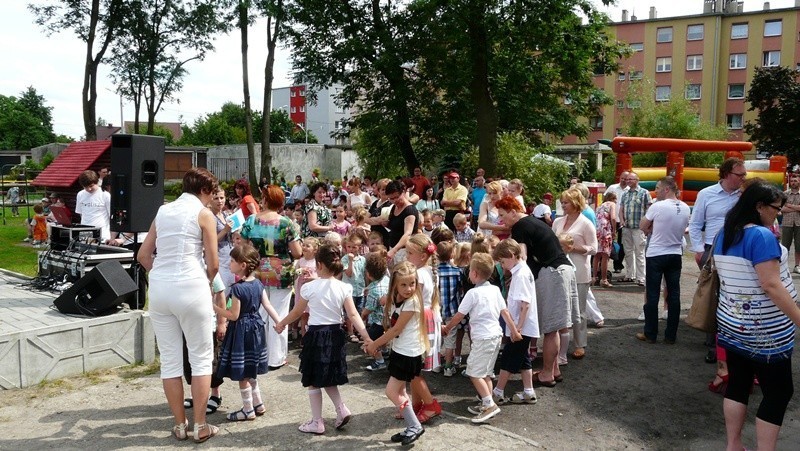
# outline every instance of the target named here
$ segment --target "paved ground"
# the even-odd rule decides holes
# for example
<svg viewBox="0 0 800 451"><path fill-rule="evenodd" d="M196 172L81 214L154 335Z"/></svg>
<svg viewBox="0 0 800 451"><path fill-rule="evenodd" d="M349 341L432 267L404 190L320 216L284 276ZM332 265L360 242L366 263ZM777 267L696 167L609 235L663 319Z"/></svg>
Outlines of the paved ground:
<svg viewBox="0 0 800 451"><path fill-rule="evenodd" d="M618 284L612 289L594 290L606 318L606 328L590 330L588 356L580 361L571 360L563 369L565 381L553 389L538 388L539 403L531 406L508 406L489 425L475 426L465 421L466 409L475 394L467 378L431 375L428 380L432 390L442 403L447 413L433 423L415 447L421 449L520 449L538 446L547 449L723 449L725 436L720 395L710 393L705 386L714 374L714 366L704 363L703 334L681 325L677 345L645 344L632 337L642 326L638 320L644 289L630 284ZM177 442L169 437L170 419L157 376L123 370L46 384L28 389L0 392L0 449L92 448L97 449L137 448L150 449L190 446L190 442ZM317 438L296 432L296 426L309 416L307 400L296 370L297 352L293 349L289 365L262 378L269 413L253 422L226 423L222 412L240 408L237 386L227 382L223 386L223 408L209 419L223 427L221 435L203 446L207 448L340 449L395 447L387 438L400 429L402 422L392 419L393 408L383 395L387 373L369 373L359 369L368 362L351 344L350 383L341 390L355 417L343 432L332 430L333 408L326 398L324 410L329 432ZM778 449L800 449L800 402L797 395L789 405ZM698 272L688 256L684 261L682 297L685 316ZM745 444L755 448L752 424L761 393L756 389L751 401ZM795 391L800 394L800 371L795 363ZM509 390L519 389L521 382L512 380Z"/></svg>

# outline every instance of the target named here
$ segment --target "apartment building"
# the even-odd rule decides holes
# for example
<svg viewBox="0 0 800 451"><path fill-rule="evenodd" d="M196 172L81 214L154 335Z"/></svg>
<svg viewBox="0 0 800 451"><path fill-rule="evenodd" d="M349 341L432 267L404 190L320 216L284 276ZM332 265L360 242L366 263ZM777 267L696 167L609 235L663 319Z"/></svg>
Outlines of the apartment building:
<svg viewBox="0 0 800 451"><path fill-rule="evenodd" d="M703 14L663 18L658 18L656 9L651 7L647 19L639 19L623 10L621 20L612 24L609 31L620 41L630 45L634 52L630 57L620 62L619 73L608 76L600 75L595 77L595 85L615 99L614 104L605 107L599 116L588 118L592 130L586 139L581 140L573 136L564 138L564 144L593 143L602 138L609 139L625 133L623 119L637 104L628 101L628 91L631 85L644 78L655 82L655 101L668 101L673 95L683 95L697 106L701 120L727 125L732 140L746 140L742 125L756 118L756 111L747 111L748 105L744 99L754 75L754 68L761 66L787 66L800 70L800 0L792 7L771 10L769 2L764 2L762 10L744 12L742 1L720 0L696 0L703 5Z"/></svg>
<svg viewBox="0 0 800 451"><path fill-rule="evenodd" d="M350 111L337 103L336 98L341 89L340 84L315 92L316 100L312 103L309 98L313 97L306 90L305 84L272 89L272 110L284 109L288 113L298 130L310 132L317 137L320 144L335 145L346 145L350 144L349 138L332 136L336 130L342 129L344 121L350 117Z"/></svg>

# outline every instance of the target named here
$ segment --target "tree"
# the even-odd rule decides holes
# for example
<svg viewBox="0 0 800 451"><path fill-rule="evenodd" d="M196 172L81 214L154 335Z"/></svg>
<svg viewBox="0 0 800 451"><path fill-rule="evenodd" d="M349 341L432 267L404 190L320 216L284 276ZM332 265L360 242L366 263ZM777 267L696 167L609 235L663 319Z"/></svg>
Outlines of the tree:
<svg viewBox="0 0 800 451"><path fill-rule="evenodd" d="M772 155L786 155L791 166L800 163L800 94L800 85L797 72L787 67L757 67L746 98L750 104L749 111L758 110L757 119L753 122L748 121L743 130L750 136L750 140L756 144L759 151Z"/></svg>
<svg viewBox="0 0 800 451"><path fill-rule="evenodd" d="M132 100L137 110L133 130L138 133L139 124L138 109L143 102L147 112L147 134L153 134L155 117L165 101L175 100L175 96L182 88L182 80L187 72L186 65L191 61L203 59L208 51L213 50L212 36L223 29L223 23L218 17L219 0L162 1L158 0L131 0L129 10L123 20L121 32L114 51L113 72L120 93Z"/></svg>
<svg viewBox="0 0 800 451"><path fill-rule="evenodd" d="M46 144L56 140L52 124L52 108L46 105L44 97L39 95L33 87L29 87L18 97L0 95L0 149L9 150L19 150L28 149Z"/></svg>
<svg viewBox="0 0 800 451"><path fill-rule="evenodd" d="M86 43L86 50L82 96L83 120L87 141L96 140L96 128L97 72L107 50L121 28L122 20L126 13L124 0L50 0L45 4L28 6L29 10L36 15L35 22L44 29L48 36L66 29L72 29L81 40Z"/></svg>
<svg viewBox="0 0 800 451"><path fill-rule="evenodd" d="M420 164L413 146L412 114L411 107L413 92L409 77L412 72L410 63L417 59L416 50L410 41L409 26L424 18L414 17L402 2L389 2L346 0L335 2L324 0L295 0L287 8L290 25L286 31L293 50L293 65L297 70L296 82L306 84L307 93L336 84L344 85L337 99L347 108L358 104L362 113L352 118L352 122L346 125L350 128L370 127L380 122L381 127L374 130L382 136L387 147L382 153L387 159L398 154L409 172Z"/></svg>
<svg viewBox="0 0 800 451"><path fill-rule="evenodd" d="M245 129L245 110L243 105L227 101L219 110L196 120L192 126L183 126L184 133L179 145L208 145L245 144L247 139ZM294 142L304 142L305 136L295 137L300 132L294 131L295 125L284 110L272 110L270 114L271 135L274 142L283 143L287 141ZM257 110L252 112L252 121L254 129L261 129L264 120L261 112ZM309 142L313 138L313 134L309 134Z"/></svg>
<svg viewBox="0 0 800 451"><path fill-rule="evenodd" d="M610 103L610 98L593 86L592 74L609 74L616 71L616 62L627 50L604 32L609 20L588 0L524 0L513 2L494 0L462 0L458 1L420 0L412 7L432 11L426 15L436 19L422 22L420 31L426 37L419 66L420 77L429 80L434 89L430 101L444 102L463 124L460 128L468 128L472 142L480 148L480 166L493 175L497 161L496 139L500 131L521 131L533 142L541 142L540 136L548 134L560 137L572 134L585 136L589 129L578 118L591 115L603 105ZM427 128L430 123L440 130L452 123L452 117L445 116L446 124L442 126L439 111L432 111L436 114L419 121L420 126ZM466 119L461 112L472 112ZM563 101L568 98L572 100L569 105Z"/></svg>

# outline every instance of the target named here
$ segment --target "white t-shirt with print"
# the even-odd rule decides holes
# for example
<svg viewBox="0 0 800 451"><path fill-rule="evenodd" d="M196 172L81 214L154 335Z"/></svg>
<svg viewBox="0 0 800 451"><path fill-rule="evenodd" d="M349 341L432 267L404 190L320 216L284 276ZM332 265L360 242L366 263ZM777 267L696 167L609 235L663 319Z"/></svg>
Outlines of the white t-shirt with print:
<svg viewBox="0 0 800 451"><path fill-rule="evenodd" d="M391 347L393 351L408 357L415 357L420 356L425 353L425 348L420 336L419 329L420 325L418 311L419 300L414 296L408 299L398 306L394 304L392 305L391 316L399 315L404 312L412 312L413 315L411 319L405 326L398 336L393 339ZM397 320L392 318L392 323Z"/></svg>
<svg viewBox="0 0 800 451"><path fill-rule="evenodd" d="M471 339L476 340L487 339L502 336L503 332L499 322L501 311L506 308L505 302L499 288L486 281L471 289L466 293L458 309L458 312L470 316L469 325L470 323Z"/></svg>

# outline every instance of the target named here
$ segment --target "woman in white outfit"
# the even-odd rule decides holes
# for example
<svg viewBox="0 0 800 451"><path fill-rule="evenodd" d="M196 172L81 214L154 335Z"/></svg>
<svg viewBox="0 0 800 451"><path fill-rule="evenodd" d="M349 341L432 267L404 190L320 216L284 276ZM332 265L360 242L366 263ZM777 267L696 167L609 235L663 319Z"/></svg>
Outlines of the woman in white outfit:
<svg viewBox="0 0 800 451"><path fill-rule="evenodd" d="M212 338L214 323L210 284L219 269L215 217L207 207L218 185L216 178L205 168L194 168L186 173L183 179L183 194L176 200L160 208L139 251L138 260L149 273L149 311L161 358L161 375L164 391L175 421L172 434L181 441L187 438L188 421L184 410L183 367L182 343L185 336L188 350L193 382L191 389L194 406L194 440L199 443L218 433L218 427L206 424L206 404L209 397L212 370L213 348Z"/></svg>
<svg viewBox="0 0 800 451"><path fill-rule="evenodd" d="M292 294L293 272L293 259L299 258L302 253L300 232L292 220L277 213L284 206L285 192L277 185L269 185L261 189L264 208L260 213L250 216L242 227L241 235L244 239L248 239L259 252L261 261L256 273L267 290L270 302L277 312L279 317L283 318L289 313ZM288 351L288 328L279 334L274 329L274 323L262 308L260 312L264 318L267 336L268 366L279 367L285 365Z"/></svg>

